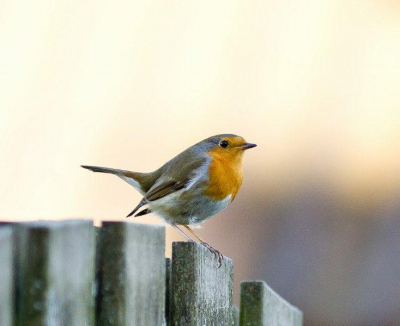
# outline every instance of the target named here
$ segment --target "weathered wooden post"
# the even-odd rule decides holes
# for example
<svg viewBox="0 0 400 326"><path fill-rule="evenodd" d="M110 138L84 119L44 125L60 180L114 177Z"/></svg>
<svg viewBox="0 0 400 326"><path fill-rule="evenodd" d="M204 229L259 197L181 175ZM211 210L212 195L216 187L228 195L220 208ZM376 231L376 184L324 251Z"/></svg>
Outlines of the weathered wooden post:
<svg viewBox="0 0 400 326"><path fill-rule="evenodd" d="M233 320L232 323L233 326L239 326L240 315L239 308L235 306L233 306L232 309Z"/></svg>
<svg viewBox="0 0 400 326"><path fill-rule="evenodd" d="M9 326L13 325L14 313L14 280L13 243L13 235L11 227L5 226L0 228L0 326Z"/></svg>
<svg viewBox="0 0 400 326"><path fill-rule="evenodd" d="M194 325L198 326L209 325L231 325L233 321L232 298L233 264L231 260L225 257L220 268L217 268L218 264L216 258L209 250L198 244L193 242L173 242L171 277L171 282L170 286L171 294L170 303L171 305L170 314L171 325L181 326Z"/></svg>
<svg viewBox="0 0 400 326"><path fill-rule="evenodd" d="M166 293L165 314L166 324L169 325L170 325L170 308L171 288L171 260L170 258L166 258L165 260L166 264Z"/></svg>
<svg viewBox="0 0 400 326"><path fill-rule="evenodd" d="M104 222L99 234L98 242L99 250L99 264L97 325L113 325L122 326L129 325L136 326L161 325L165 324L165 295L166 281L165 276L166 272L165 253L165 227L159 226L120 222Z"/></svg>
<svg viewBox="0 0 400 326"><path fill-rule="evenodd" d="M301 326L303 318L300 310L290 304L276 293L262 281L256 281L254 282L242 282L241 285L240 321L240 326Z"/></svg>
<svg viewBox="0 0 400 326"><path fill-rule="evenodd" d="M99 325L136 326L159 325L190 326L232 326L302 326L302 312L281 298L262 281L242 282L240 310L232 305L233 266L230 258L225 258L219 269L216 257L207 249L194 242L178 242L173 244L172 259L165 259L165 228L158 226L116 222L105 222L102 227L95 230L91 221L67 221L0 224L0 326L40 326Z"/></svg>
<svg viewBox="0 0 400 326"><path fill-rule="evenodd" d="M50 326L89 325L94 325L94 255L95 251L94 232L92 221L74 221L40 222L17 224L15 228L18 233L19 245L19 313L18 324L22 326L46 325Z"/></svg>

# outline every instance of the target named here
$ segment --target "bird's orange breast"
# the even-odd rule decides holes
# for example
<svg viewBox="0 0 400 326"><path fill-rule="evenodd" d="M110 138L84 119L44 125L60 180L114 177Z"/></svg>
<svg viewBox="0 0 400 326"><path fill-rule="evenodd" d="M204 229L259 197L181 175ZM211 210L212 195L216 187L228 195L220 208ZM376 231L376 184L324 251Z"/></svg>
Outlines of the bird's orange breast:
<svg viewBox="0 0 400 326"><path fill-rule="evenodd" d="M243 155L242 152L227 153L222 149L216 149L207 153L211 156L211 161L208 169L209 177L207 186L204 192L204 194L215 200L222 200L231 194L231 201L234 199L239 190L242 183L243 174L242 171L242 159Z"/></svg>

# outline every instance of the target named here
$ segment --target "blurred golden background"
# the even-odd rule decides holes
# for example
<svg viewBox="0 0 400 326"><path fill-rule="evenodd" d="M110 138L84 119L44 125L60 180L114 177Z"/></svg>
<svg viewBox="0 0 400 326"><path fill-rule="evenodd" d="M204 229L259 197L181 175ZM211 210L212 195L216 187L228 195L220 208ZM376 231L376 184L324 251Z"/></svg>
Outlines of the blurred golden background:
<svg viewBox="0 0 400 326"><path fill-rule="evenodd" d="M305 312L305 325L400 325L400 3L392 0L224 1L118 1L102 0L74 1L0 1L0 94L1 220L16 221L37 219L94 218L98 223L102 220L123 220L141 198L136 191L116 177L90 173L80 168L80 164L107 166L146 172L153 170L192 144L214 134L236 133L259 145L245 154L244 181L241 192L228 209L205 224L200 234L235 262L235 302L240 281L246 279L263 279L280 294ZM175 231L168 229L167 255L172 240L183 240ZM152 214L135 220L144 223L160 223Z"/></svg>

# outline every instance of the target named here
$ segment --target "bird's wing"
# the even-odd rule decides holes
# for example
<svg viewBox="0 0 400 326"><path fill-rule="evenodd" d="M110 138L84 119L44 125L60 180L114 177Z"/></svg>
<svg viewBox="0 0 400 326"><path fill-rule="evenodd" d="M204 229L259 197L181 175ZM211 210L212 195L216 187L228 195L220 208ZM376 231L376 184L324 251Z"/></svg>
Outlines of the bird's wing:
<svg viewBox="0 0 400 326"><path fill-rule="evenodd" d="M145 198L149 201L153 201L159 199L168 195L183 188L184 188L186 181L180 181L172 179L171 180L167 180L164 182L153 188L147 193L146 192Z"/></svg>
<svg viewBox="0 0 400 326"><path fill-rule="evenodd" d="M137 217L142 216L153 212L152 211L150 208L145 208L147 209L144 209L138 213L134 215L136 216L134 217Z"/></svg>
<svg viewBox="0 0 400 326"><path fill-rule="evenodd" d="M136 213L136 211L140 209L143 206L147 204L147 201L144 196L139 203L133 210L132 212L127 215L127 218L131 216Z"/></svg>
<svg viewBox="0 0 400 326"><path fill-rule="evenodd" d="M203 157L196 158L188 157L185 155L178 156L173 160L172 160L161 176L149 190L145 195L146 201L153 201L164 197L179 190L184 188L191 180L194 175L196 170L206 163L207 159Z"/></svg>

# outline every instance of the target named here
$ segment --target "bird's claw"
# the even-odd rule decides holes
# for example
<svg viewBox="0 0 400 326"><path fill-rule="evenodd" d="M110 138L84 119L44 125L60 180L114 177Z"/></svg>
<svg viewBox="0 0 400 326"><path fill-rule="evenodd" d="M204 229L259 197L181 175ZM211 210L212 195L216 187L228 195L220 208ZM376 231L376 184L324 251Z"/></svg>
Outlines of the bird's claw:
<svg viewBox="0 0 400 326"><path fill-rule="evenodd" d="M213 254L215 255L218 261L218 267L216 268L220 268L222 264L222 261L224 258L223 254L218 250L214 248L206 242L201 242L202 245L206 248Z"/></svg>

